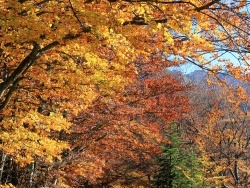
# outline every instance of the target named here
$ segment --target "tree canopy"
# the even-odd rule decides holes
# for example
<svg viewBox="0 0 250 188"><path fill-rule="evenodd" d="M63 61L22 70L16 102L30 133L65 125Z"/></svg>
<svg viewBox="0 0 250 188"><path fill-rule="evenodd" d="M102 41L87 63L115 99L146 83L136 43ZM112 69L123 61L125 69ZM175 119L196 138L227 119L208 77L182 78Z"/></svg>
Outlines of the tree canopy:
<svg viewBox="0 0 250 188"><path fill-rule="evenodd" d="M249 34L250 20L247 0L234 1L218 0L192 0L188 1L176 0L68 0L0 0L0 146L2 158L0 178L2 185L10 183L20 187L45 186L74 187L102 182L104 178L111 181L122 176L120 172L134 176L133 173L153 173L154 169L147 171L144 167L147 160L153 163L153 157L149 153L159 154L160 145L166 143L168 139L163 136L169 122L181 120L191 110L190 99L182 92L192 89L166 72L167 68L191 63L207 71L216 78L218 72L231 75L249 84ZM212 116L212 111L207 113L209 120L204 119L209 126L220 120L220 115ZM246 101L248 94L239 87L238 91L243 95L241 100ZM205 139L202 145L197 144L197 148L201 148L207 144ZM213 84L216 79L208 79L208 84ZM18 177L16 184L10 177ZM210 154L202 153L204 158ZM104 177L108 171L110 176ZM112 156L110 161L107 156ZM134 170L137 166L139 171Z"/></svg>

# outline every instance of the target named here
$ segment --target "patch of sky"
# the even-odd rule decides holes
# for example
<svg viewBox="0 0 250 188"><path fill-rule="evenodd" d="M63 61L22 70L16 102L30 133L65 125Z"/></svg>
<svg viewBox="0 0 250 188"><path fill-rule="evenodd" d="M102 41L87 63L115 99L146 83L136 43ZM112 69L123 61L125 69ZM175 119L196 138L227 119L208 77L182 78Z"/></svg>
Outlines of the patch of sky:
<svg viewBox="0 0 250 188"><path fill-rule="evenodd" d="M223 59L229 61L234 65L232 66L237 66L246 67L247 65L243 62L242 58L239 54L230 52L227 52L227 53L220 54L222 55L217 59L215 59L211 56L209 54L205 55L208 62L210 62L211 63L206 66L203 67L206 68L210 69L213 67L217 66L221 66L222 70L222 72L226 72L226 70L225 63L221 62L220 59ZM167 70L172 71L178 71L183 73L184 74L189 74L197 70L202 70L202 68L198 66L193 63L189 62L190 63L182 64L180 65L167 68Z"/></svg>
<svg viewBox="0 0 250 188"><path fill-rule="evenodd" d="M221 71L219 72L227 72L226 68L226 64L230 62L234 66L240 66L246 68L246 70L249 68L250 62L243 57L246 55L250 55L250 50L249 53L244 50L245 49L244 45L242 49L238 46L239 53L237 51L237 47L234 49L230 49L221 42L218 42L218 43L214 45L216 46L216 50L215 51L211 53L207 53L201 52L201 55L204 56L207 62L206 64L199 64L199 62L191 62L191 61L185 64L181 64L177 66L168 67L167 70L172 71L178 71L183 73L184 74L188 74L193 72L197 70L202 70L201 66L205 69L210 69L217 66L217 67L221 67ZM170 29L169 31L174 38L180 38L178 39L188 40L188 36L183 35L179 35L179 34ZM230 7L239 6L237 5L241 2L239 1L235 1L231 0L227 1L220 1ZM242 12L246 12L249 16L250 12L249 10L250 8L250 2L247 2L247 4L244 8L244 5L241 10L238 11ZM193 18L192 21L191 35L194 33L198 24L195 18ZM169 54L165 56L171 61L175 58L182 59L181 57L175 57ZM206 31L200 31L197 33L199 36L203 33L205 37L206 35ZM214 55L212 55L216 53L219 55L216 58ZM218 28L222 31L224 31L223 27ZM187 59L190 57L186 57ZM233 35L236 33L232 34Z"/></svg>

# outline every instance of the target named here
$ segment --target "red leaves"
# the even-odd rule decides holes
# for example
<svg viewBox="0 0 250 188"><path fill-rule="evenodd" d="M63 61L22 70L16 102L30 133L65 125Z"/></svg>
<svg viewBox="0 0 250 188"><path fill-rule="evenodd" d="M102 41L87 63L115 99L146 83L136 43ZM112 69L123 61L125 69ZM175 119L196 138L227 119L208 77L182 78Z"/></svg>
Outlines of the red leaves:
<svg viewBox="0 0 250 188"><path fill-rule="evenodd" d="M95 168L99 168L97 161L101 160L105 161L105 165L99 166L106 172L102 176L101 181L109 180L110 181L115 181L115 177L119 177L119 174L129 174L128 168L132 168L136 165L142 166L153 162L153 156L160 152L160 145L167 141L164 137L164 129L168 129L168 122L175 121L182 118L183 113L186 113L189 105L187 100L182 93L186 88L171 75L166 74L159 76L153 76L142 81L138 80L122 93L104 103L100 100L96 100L94 104L84 111L79 116L76 120L71 134L68 139L72 144L72 153L80 163L85 163L88 157L92 161ZM145 168L140 169L142 173L146 173L149 169ZM80 153L73 153L76 147L85 149L75 150ZM88 176L82 172L82 176L86 178ZM97 182L100 177L96 176L96 180ZM72 136L76 133L77 137ZM93 179L96 175L92 175ZM72 166L71 168L76 168Z"/></svg>

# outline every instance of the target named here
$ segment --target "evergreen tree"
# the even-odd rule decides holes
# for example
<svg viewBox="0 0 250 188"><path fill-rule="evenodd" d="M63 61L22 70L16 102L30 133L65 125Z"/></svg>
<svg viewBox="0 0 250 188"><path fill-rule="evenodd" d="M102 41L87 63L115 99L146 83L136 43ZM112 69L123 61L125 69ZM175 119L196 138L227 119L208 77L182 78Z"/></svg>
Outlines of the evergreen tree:
<svg viewBox="0 0 250 188"><path fill-rule="evenodd" d="M160 168L157 174L154 179L154 186L158 188L193 188L206 187L203 178L202 167L197 158L191 146L183 143L180 132L173 123L170 133L167 135L170 141L170 143L162 147L162 154L157 160L160 166Z"/></svg>

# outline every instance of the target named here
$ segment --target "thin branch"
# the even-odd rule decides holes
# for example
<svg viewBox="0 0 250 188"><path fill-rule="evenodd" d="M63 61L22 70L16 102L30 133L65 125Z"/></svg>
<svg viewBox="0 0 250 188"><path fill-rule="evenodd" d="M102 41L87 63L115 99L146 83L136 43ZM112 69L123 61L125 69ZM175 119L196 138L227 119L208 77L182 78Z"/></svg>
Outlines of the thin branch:
<svg viewBox="0 0 250 188"><path fill-rule="evenodd" d="M195 8L195 10L199 12L199 11L210 8L210 6L211 6L219 2L221 0L212 0L211 2L204 5L200 7Z"/></svg>
<svg viewBox="0 0 250 188"><path fill-rule="evenodd" d="M86 23L82 22L77 15L72 3L71 0L69 0L70 7L72 11L74 16L77 20L79 23L81 27L84 32L90 32L91 31L91 27L87 26Z"/></svg>
<svg viewBox="0 0 250 188"><path fill-rule="evenodd" d="M36 6L40 6L45 3L51 1L49 0L43 0L41 1L37 3L36 2Z"/></svg>
<svg viewBox="0 0 250 188"><path fill-rule="evenodd" d="M191 63L195 65L204 70L211 72L213 72L213 70L201 65L197 63L193 60L187 57L184 59Z"/></svg>

